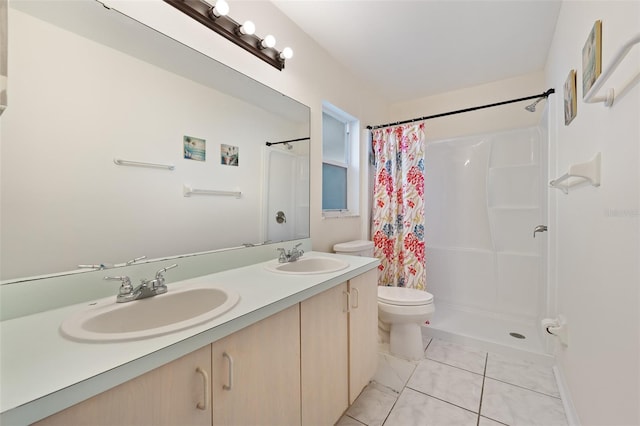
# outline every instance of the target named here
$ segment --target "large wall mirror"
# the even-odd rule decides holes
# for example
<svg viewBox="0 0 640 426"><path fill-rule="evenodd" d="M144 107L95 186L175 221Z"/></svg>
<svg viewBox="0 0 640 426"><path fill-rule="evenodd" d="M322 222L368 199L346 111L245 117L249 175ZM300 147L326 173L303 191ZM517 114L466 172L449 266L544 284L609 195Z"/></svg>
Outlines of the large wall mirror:
<svg viewBox="0 0 640 426"><path fill-rule="evenodd" d="M9 7L8 92L12 101L1 118L1 279L6 283L27 276L56 273L77 269L79 264L115 266L138 257L156 258L309 237L309 140L267 147L265 143L309 137L309 108L95 1L41 1L13 0ZM242 195L184 194L185 187L207 191L238 192ZM113 159L173 166L169 168L116 164Z"/></svg>

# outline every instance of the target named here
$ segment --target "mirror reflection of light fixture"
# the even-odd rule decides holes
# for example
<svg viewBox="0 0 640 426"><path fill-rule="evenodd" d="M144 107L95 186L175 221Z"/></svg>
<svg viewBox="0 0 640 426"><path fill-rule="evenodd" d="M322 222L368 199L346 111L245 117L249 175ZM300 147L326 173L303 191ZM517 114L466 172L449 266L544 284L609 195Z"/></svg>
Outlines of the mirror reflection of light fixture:
<svg viewBox="0 0 640 426"><path fill-rule="evenodd" d="M293 54L292 49L287 47L280 52L274 48L276 40L272 34L262 38L255 34L255 24L249 20L241 24L237 22L229 16L229 6L226 0L217 0L213 6L203 0L163 0L167 3L241 47L278 69L283 71L286 59L290 59Z"/></svg>

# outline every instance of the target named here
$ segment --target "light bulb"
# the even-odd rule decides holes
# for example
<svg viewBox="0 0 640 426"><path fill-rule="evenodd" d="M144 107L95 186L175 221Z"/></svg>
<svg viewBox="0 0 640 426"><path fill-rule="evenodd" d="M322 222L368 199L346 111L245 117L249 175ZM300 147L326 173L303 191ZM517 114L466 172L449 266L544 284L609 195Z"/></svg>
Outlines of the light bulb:
<svg viewBox="0 0 640 426"><path fill-rule="evenodd" d="M246 20L238 29L238 30L241 34L250 35L254 34L255 32L255 25L252 21Z"/></svg>
<svg viewBox="0 0 640 426"><path fill-rule="evenodd" d="M276 42L276 41L275 37L271 35L267 35L261 42L260 44L262 48L272 48L275 46Z"/></svg>
<svg viewBox="0 0 640 426"><path fill-rule="evenodd" d="M218 0L213 8L210 9L209 13L212 18L218 18L222 16L226 16L229 12L229 7L228 3L224 0Z"/></svg>
<svg viewBox="0 0 640 426"><path fill-rule="evenodd" d="M293 50L291 48L287 47L285 47L279 55L281 59L288 59L292 58L293 54Z"/></svg>

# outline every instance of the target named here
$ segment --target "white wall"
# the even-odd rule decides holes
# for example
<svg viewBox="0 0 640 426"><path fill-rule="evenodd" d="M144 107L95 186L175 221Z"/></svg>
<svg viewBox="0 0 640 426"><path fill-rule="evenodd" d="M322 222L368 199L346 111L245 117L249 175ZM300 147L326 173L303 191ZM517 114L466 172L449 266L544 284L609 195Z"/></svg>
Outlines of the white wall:
<svg viewBox="0 0 640 426"><path fill-rule="evenodd" d="M565 1L562 6L546 69L546 82L560 93L552 99L550 122L550 178L556 177L566 172L570 164L588 161L597 151L602 153L602 187L580 187L566 195L550 188L550 224L551 252L557 255L549 261L558 296L558 311L567 317L569 324L569 347L556 346L556 355L580 421L584 425L640 425L640 270L639 226L640 214L640 161L640 84L636 84L623 98L618 98L612 108L582 102L581 50L595 20L602 19L603 67L607 67L616 49L640 30L640 1ZM571 68L578 72L578 101L577 116L569 126L564 125L562 95L564 82ZM640 69L640 46L636 46L612 80L612 87L618 87Z"/></svg>
<svg viewBox="0 0 640 426"><path fill-rule="evenodd" d="M187 42L191 46L241 72L311 107L311 160L310 181L311 189L310 210L311 214L310 223L314 251L331 251L334 243L361 238L368 222L366 210L362 205L360 217L323 220L321 210L321 144L322 102L327 101L360 120L362 126L384 122L387 117L387 106L383 99L377 95L374 88L367 87L344 68L336 63L334 59L271 3L264 1L246 1L230 2L231 9L230 14L236 21L253 20L257 27L256 34L272 33L277 37L279 49L287 45L294 49L294 57L287 61L285 70L279 71L233 44L164 3L114 0L107 3L151 25L174 38ZM366 152L365 146L367 132L361 131L362 152ZM362 157L360 170L365 171L366 157ZM366 189L366 175L361 181Z"/></svg>

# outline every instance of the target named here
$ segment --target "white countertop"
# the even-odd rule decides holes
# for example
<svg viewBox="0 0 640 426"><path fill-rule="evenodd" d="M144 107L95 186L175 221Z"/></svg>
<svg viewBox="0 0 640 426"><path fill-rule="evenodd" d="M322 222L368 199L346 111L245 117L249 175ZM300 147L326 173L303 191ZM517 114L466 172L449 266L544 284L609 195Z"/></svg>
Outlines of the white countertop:
<svg viewBox="0 0 640 426"><path fill-rule="evenodd" d="M349 263L349 267L343 270L327 274L295 275L270 272L264 266L277 261L269 261L168 284L170 293L172 288L196 285L206 285L233 290L241 296L238 304L228 312L203 324L165 335L131 342L84 343L68 340L60 334L59 327L64 319L86 308L90 302L83 303L0 322L0 424L10 425L31 423L138 376L189 353L310 297L376 267L379 263L378 259L311 252L303 256L310 257L319 255L337 257Z"/></svg>

